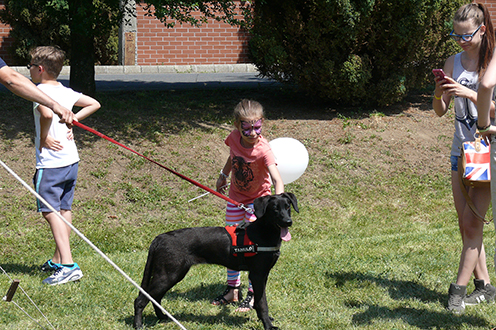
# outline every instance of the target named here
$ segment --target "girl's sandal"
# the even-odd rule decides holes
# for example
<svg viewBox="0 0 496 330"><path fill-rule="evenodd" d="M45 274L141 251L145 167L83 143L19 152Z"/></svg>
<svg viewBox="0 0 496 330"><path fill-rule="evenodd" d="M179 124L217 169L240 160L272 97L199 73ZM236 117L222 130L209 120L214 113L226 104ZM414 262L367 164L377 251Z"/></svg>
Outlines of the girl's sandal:
<svg viewBox="0 0 496 330"><path fill-rule="evenodd" d="M237 307L236 312L248 312L248 311L253 309L254 308L253 305L254 295L253 291L248 291L246 298L240 303L238 309Z"/></svg>
<svg viewBox="0 0 496 330"><path fill-rule="evenodd" d="M227 287L223 294L220 295L214 299L211 303L213 305L219 306L224 305L235 303L242 299L241 290L240 286L235 287L231 286L227 286ZM232 289L233 291L233 299L228 301L225 297L228 293L229 294Z"/></svg>

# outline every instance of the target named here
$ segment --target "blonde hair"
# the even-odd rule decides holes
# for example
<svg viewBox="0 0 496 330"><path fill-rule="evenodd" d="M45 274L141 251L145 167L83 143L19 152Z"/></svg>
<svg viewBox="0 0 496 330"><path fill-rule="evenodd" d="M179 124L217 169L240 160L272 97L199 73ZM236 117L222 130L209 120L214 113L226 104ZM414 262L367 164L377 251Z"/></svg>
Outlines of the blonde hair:
<svg viewBox="0 0 496 330"><path fill-rule="evenodd" d="M235 124L239 124L242 118L251 118L255 117L262 118L264 117L264 110L262 105L258 102L253 100L243 99L238 103L234 109L233 115Z"/></svg>
<svg viewBox="0 0 496 330"><path fill-rule="evenodd" d="M48 74L55 78L58 77L62 69L65 59L65 52L57 46L41 46L37 47L30 52L32 64L41 65L45 70Z"/></svg>

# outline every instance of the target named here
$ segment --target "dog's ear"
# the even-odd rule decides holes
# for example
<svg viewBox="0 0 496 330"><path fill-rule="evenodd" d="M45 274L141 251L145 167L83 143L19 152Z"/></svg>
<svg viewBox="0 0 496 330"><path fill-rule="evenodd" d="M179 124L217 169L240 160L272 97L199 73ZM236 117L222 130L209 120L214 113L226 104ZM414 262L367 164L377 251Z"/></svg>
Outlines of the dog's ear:
<svg viewBox="0 0 496 330"><path fill-rule="evenodd" d="M254 200L254 206L255 216L258 218L262 218L265 213L266 208L268 203L268 201L271 196L272 195L268 195L266 196L260 197Z"/></svg>
<svg viewBox="0 0 496 330"><path fill-rule="evenodd" d="M298 205L297 204L297 200L294 194L292 193L285 192L280 195L282 195L289 199L295 211L299 213Z"/></svg>

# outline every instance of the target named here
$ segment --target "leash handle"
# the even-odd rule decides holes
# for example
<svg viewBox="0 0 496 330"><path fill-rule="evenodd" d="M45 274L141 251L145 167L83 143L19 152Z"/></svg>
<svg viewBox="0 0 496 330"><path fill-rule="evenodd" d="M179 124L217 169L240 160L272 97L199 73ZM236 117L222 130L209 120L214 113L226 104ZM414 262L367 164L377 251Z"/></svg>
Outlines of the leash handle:
<svg viewBox="0 0 496 330"><path fill-rule="evenodd" d="M99 132L83 124L78 121L73 121L72 124L81 128L113 143L139 156L159 166L181 178L209 192L235 205L240 208L247 209L244 205L204 185L194 180L189 178L184 175L173 170L153 160L134 150Z"/></svg>

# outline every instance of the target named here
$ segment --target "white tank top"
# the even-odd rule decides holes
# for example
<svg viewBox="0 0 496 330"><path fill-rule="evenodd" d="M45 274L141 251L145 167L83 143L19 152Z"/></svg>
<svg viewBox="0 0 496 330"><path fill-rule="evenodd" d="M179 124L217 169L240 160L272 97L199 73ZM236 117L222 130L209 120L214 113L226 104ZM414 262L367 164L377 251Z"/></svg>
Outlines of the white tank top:
<svg viewBox="0 0 496 330"><path fill-rule="evenodd" d="M477 109L475 104L469 99L461 97L454 97L455 123L455 131L452 145L451 156L460 156L461 154L460 149L464 141L473 141L476 130L477 116ZM472 90L477 91L479 86L478 73L473 71L468 71L463 68L461 61L461 52L455 55L453 72L453 76L452 78L462 85Z"/></svg>

